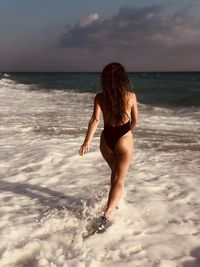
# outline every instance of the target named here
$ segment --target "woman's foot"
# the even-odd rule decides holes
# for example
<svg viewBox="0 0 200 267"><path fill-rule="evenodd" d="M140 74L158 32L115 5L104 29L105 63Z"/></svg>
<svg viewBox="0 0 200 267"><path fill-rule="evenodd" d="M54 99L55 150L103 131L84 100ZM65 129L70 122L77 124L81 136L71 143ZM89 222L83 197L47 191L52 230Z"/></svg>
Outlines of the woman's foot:
<svg viewBox="0 0 200 267"><path fill-rule="evenodd" d="M98 219L98 223L96 233L101 233L105 232L106 228L111 225L111 220L107 217L104 215L100 216Z"/></svg>
<svg viewBox="0 0 200 267"><path fill-rule="evenodd" d="M107 209L105 212L105 217L106 217L111 220L112 220L115 214L116 209Z"/></svg>

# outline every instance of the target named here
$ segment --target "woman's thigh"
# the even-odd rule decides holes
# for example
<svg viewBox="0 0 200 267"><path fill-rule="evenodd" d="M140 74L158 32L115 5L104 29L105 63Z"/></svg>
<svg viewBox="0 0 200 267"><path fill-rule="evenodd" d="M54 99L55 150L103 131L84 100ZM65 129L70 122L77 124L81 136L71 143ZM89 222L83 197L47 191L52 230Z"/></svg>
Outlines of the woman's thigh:
<svg viewBox="0 0 200 267"><path fill-rule="evenodd" d="M123 183L126 175L132 158L133 150L133 137L131 132L120 138L115 147L115 155L113 161L112 183L114 183L117 181L116 180L121 182Z"/></svg>

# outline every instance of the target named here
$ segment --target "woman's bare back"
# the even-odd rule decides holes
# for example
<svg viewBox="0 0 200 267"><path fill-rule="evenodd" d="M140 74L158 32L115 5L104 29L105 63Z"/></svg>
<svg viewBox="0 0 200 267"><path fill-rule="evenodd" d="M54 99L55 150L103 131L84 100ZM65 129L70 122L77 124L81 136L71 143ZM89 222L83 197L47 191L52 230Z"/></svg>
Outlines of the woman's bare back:
<svg viewBox="0 0 200 267"><path fill-rule="evenodd" d="M132 111L134 103L135 95L133 92L128 92L127 90L125 97L125 114L123 120L124 121L117 121L116 119L111 113L105 105L103 99L103 94L102 92L98 94L97 95L97 99L101 108L103 116L104 124L107 124L111 126L118 126L122 125L126 123L131 119L131 122L134 118L133 117L133 113Z"/></svg>

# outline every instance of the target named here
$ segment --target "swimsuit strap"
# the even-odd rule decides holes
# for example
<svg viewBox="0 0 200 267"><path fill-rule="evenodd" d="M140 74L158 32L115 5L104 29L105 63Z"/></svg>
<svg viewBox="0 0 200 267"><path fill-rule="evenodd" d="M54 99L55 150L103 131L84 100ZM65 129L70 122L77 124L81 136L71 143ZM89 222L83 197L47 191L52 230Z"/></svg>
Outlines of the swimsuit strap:
<svg viewBox="0 0 200 267"><path fill-rule="evenodd" d="M104 126L112 128L116 128L123 127L129 124L130 124L130 119L125 123L121 125L113 126L112 126L106 123L104 123Z"/></svg>

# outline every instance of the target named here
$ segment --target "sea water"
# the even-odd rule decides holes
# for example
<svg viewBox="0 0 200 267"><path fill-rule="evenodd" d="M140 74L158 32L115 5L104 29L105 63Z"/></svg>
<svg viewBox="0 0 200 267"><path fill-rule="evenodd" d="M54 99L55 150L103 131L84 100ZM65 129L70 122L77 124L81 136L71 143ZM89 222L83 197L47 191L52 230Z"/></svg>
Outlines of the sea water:
<svg viewBox="0 0 200 267"><path fill-rule="evenodd" d="M100 73L1 73L0 86L0 151L0 267L38 267L42 266L79 267L85 266L98 267L103 266L157 267L181 267L200 266L200 175L200 124L200 73L129 73L129 77L134 86L133 90L137 95L139 111L139 119L138 128L133 131L134 141L134 155L125 182L125 193L119 209L117 210L113 224L102 234L95 234L87 238L83 238L90 220L101 213L105 207L110 186L110 171L99 150L99 140L103 125L102 119L91 144L89 153L82 157L78 153L86 132L88 123L92 113L94 97L100 90Z"/></svg>

